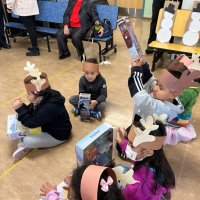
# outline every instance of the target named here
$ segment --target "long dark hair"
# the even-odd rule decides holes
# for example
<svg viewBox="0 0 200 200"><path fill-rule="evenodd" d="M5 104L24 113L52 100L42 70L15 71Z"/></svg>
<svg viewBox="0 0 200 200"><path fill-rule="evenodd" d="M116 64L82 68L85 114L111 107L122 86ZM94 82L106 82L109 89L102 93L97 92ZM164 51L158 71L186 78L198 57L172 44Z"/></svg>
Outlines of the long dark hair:
<svg viewBox="0 0 200 200"><path fill-rule="evenodd" d="M163 150L163 148L159 149L161 150L154 150L154 154L152 156L148 157L141 161L136 162L134 168L135 171L141 167L142 166L146 165L150 168L153 168L155 171L156 184L154 193L155 192L158 185L160 185L167 188L174 188L175 186L175 177L172 169L168 162ZM159 121L156 121L156 123L159 127L157 130L153 131L150 132L150 135L159 136L166 136L166 129L163 123ZM142 129L144 129L144 128L139 121L136 125L138 127Z"/></svg>
<svg viewBox="0 0 200 200"><path fill-rule="evenodd" d="M84 165L75 169L73 172L72 178L71 181L71 187L73 191L75 196L73 197L77 200L82 200L80 190L82 176L85 170L89 165L87 164L85 165ZM125 200L120 189L118 188L116 184L113 183L110 187L109 185L109 192L104 192L101 190L101 186L98 187L98 200ZM102 178L107 181L109 174L105 171L101 174L100 181Z"/></svg>

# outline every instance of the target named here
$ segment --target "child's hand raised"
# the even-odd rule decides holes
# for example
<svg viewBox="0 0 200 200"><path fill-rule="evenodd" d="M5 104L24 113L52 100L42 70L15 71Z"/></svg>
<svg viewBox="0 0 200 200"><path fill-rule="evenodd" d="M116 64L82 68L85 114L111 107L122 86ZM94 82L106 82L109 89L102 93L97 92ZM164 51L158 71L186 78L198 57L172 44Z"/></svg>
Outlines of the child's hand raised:
<svg viewBox="0 0 200 200"><path fill-rule="evenodd" d="M117 134L117 143L120 144L121 144L126 137L127 133L125 129L120 127L119 129L118 127Z"/></svg>
<svg viewBox="0 0 200 200"><path fill-rule="evenodd" d="M43 196L46 196L50 191L55 190L56 190L56 186L52 186L50 183L46 182L47 183L43 184L41 188L40 187L40 191L43 192L39 195Z"/></svg>
<svg viewBox="0 0 200 200"><path fill-rule="evenodd" d="M16 110L22 106L23 104L23 100L20 98L14 98L12 102L11 103L12 106L14 110Z"/></svg>
<svg viewBox="0 0 200 200"><path fill-rule="evenodd" d="M136 58L138 59L131 60L131 66L133 67L135 67L138 66L136 67L141 66L144 64L144 60L141 58Z"/></svg>

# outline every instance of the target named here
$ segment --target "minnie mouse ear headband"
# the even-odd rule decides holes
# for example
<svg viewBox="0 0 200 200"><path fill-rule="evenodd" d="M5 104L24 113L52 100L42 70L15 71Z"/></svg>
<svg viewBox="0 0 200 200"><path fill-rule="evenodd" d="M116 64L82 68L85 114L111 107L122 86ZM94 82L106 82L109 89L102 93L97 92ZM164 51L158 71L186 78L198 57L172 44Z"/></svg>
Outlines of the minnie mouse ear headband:
<svg viewBox="0 0 200 200"><path fill-rule="evenodd" d="M31 64L28 60L27 62L27 66L23 68L25 69L24 70L29 72L29 74L25 77L24 82L27 92L32 92L36 94L42 90L43 90L49 87L50 86L48 80L46 73L42 72L41 71L40 73L38 68L35 68L35 64Z"/></svg>
<svg viewBox="0 0 200 200"><path fill-rule="evenodd" d="M157 130L160 127L153 122L156 121L161 121L163 124L168 116L165 114L159 116L155 114L154 113L152 118L152 116L148 116L146 120L146 122L144 119L140 119L140 122L145 129L143 132L140 128L136 127L133 124L129 132L128 137L129 141L131 141L133 147L141 147L146 149L157 150L161 149L163 145L165 138L165 136L157 136L149 135L150 132L153 131Z"/></svg>
<svg viewBox="0 0 200 200"><path fill-rule="evenodd" d="M163 84L166 88L180 92L184 89L192 86L196 86L199 84L194 80L200 78L200 66L198 58L195 57L198 57L194 54L191 60L187 56L183 55L179 56L178 58L171 62L171 63L168 68L169 69L164 69L159 76L158 81ZM181 74L180 78L177 78L174 76L169 72L171 70L176 71L180 73L182 73Z"/></svg>
<svg viewBox="0 0 200 200"><path fill-rule="evenodd" d="M81 196L82 200L97 200L98 194L98 188L100 183L101 189L102 191L107 192L109 191L109 186L113 184L113 183L117 184L117 179L115 173L111 168L93 165L89 165L85 170L82 177L81 182ZM107 180L101 179L100 181L100 178L102 174L106 170L109 175Z"/></svg>

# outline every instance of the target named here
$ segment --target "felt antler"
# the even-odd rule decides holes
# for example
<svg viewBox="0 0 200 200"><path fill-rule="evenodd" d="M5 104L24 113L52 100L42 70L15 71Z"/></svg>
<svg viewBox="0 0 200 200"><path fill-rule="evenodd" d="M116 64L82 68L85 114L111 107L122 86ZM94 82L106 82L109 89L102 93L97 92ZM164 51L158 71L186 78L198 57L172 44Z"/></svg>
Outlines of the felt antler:
<svg viewBox="0 0 200 200"><path fill-rule="evenodd" d="M154 113L153 115L154 121L158 121L157 120L163 123L164 125L166 122L167 118L167 114L164 114L158 115Z"/></svg>
<svg viewBox="0 0 200 200"><path fill-rule="evenodd" d="M149 115L146 120L146 122L144 119L140 119L141 124L142 124L146 131L147 129L149 132L155 130L157 130L159 126L158 125L154 125L153 117Z"/></svg>
<svg viewBox="0 0 200 200"><path fill-rule="evenodd" d="M190 72L189 70L185 70L182 74L179 80L179 82L177 82L174 86L174 87L179 89L181 90L187 87L196 86L197 84L198 83L194 82L195 79L200 78L200 71L195 70L195 71Z"/></svg>
<svg viewBox="0 0 200 200"><path fill-rule="evenodd" d="M114 167L113 170L115 173L117 177L117 180L120 181L120 185L121 184L123 188L127 185L125 184L134 184L140 181L135 180L133 177L133 173L134 173L133 169L129 169L128 171L124 173L124 168L121 166L117 166L119 167Z"/></svg>
<svg viewBox="0 0 200 200"><path fill-rule="evenodd" d="M31 72L35 67L35 64L31 64L30 61L27 61L26 66L25 68L24 66L24 70L29 72L30 74Z"/></svg>

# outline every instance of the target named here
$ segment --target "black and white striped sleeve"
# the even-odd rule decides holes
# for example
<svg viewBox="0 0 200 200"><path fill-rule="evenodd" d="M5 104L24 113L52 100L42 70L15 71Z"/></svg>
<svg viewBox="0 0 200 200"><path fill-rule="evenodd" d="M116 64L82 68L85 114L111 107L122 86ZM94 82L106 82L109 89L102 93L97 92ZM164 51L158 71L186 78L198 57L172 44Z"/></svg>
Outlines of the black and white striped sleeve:
<svg viewBox="0 0 200 200"><path fill-rule="evenodd" d="M144 88L142 80L142 68L140 67L132 67L131 71L131 75L128 80L128 85L131 96L132 97L138 92L144 90Z"/></svg>

